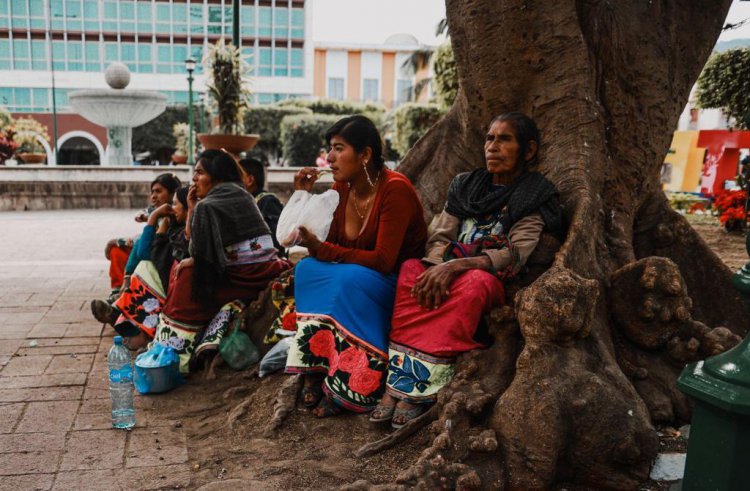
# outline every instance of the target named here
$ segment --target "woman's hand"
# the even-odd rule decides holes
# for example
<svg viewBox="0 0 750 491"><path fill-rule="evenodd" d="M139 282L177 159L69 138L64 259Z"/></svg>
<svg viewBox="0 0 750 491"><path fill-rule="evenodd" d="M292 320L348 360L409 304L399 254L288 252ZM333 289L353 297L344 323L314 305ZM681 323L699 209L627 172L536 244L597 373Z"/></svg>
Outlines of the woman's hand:
<svg viewBox="0 0 750 491"><path fill-rule="evenodd" d="M459 261L448 261L429 268L417 277L417 281L411 291L412 296L416 297L418 304L426 309L436 309L449 297L451 284L456 277L465 271Z"/></svg>
<svg viewBox="0 0 750 491"><path fill-rule="evenodd" d="M179 272L181 268L182 269L186 267L192 267L194 264L194 260L191 256L191 258L187 258L180 261L175 267L174 275L175 274L176 276Z"/></svg>
<svg viewBox="0 0 750 491"><path fill-rule="evenodd" d="M314 184L319 177L319 170L321 169L310 167L305 167L299 171L295 174L294 181L293 185L295 190L302 190L310 192L312 189Z"/></svg>
<svg viewBox="0 0 750 491"><path fill-rule="evenodd" d="M115 247L117 244L117 239L113 239L108 241L105 247L104 253L107 260L111 259L110 258L111 249Z"/></svg>
<svg viewBox="0 0 750 491"><path fill-rule="evenodd" d="M198 198L197 191L195 185L191 185L188 192L187 199L188 207L188 211L192 211L198 203Z"/></svg>
<svg viewBox="0 0 750 491"><path fill-rule="evenodd" d="M147 210L141 210L135 217L135 221L139 223L143 223L147 221L149 216Z"/></svg>
<svg viewBox="0 0 750 491"><path fill-rule="evenodd" d="M148 221L148 225L155 226L157 225L160 218L166 217L174 214L174 210L170 204L163 204L154 210L149 216Z"/></svg>
<svg viewBox="0 0 750 491"><path fill-rule="evenodd" d="M321 244L321 241L311 232L303 226L300 226L298 230L299 230L299 239L300 237L299 245L305 247L309 250L311 254L315 254L315 253Z"/></svg>

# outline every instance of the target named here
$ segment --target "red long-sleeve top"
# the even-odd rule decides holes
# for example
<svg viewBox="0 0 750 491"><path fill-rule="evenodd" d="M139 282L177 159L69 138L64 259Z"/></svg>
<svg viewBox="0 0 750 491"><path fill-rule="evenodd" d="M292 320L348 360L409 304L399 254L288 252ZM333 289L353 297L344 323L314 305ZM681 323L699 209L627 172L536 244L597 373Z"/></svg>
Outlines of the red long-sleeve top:
<svg viewBox="0 0 750 491"><path fill-rule="evenodd" d="M364 228L358 237L353 240L347 238L345 232L345 217L347 201L350 190L346 183L334 183L333 187L339 194L339 201L327 239L318 248L313 256L322 261L358 264L385 274L395 273L406 259L423 257L427 235L427 229L423 214L423 210L415 189L407 178L400 173L384 169L381 183L374 199L372 210Z"/></svg>

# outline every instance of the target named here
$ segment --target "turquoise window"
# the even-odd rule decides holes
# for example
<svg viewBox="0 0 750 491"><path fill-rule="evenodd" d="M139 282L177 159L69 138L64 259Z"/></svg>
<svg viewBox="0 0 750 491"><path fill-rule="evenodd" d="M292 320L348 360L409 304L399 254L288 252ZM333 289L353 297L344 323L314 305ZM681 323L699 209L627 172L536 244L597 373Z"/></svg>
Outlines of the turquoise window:
<svg viewBox="0 0 750 491"><path fill-rule="evenodd" d="M274 18L274 33L275 37L287 38L289 35L288 27L289 23L289 9L287 8L280 7L275 9Z"/></svg>
<svg viewBox="0 0 750 491"><path fill-rule="evenodd" d="M170 5L163 3L156 3L156 32L161 33L170 33L171 19Z"/></svg>
<svg viewBox="0 0 750 491"><path fill-rule="evenodd" d="M222 8L219 6L208 5L208 25L207 29L209 34L221 34L222 22Z"/></svg>
<svg viewBox="0 0 750 491"><path fill-rule="evenodd" d="M260 7L258 13L258 35L261 37L271 37L272 33L272 11L270 7Z"/></svg>
<svg viewBox="0 0 750 491"><path fill-rule="evenodd" d="M154 69L152 51L152 44L138 44L138 71L144 73L153 73Z"/></svg>
<svg viewBox="0 0 750 491"><path fill-rule="evenodd" d="M173 48L173 73L185 73L184 63L188 56L187 53L187 45L174 45Z"/></svg>
<svg viewBox="0 0 750 491"><path fill-rule="evenodd" d="M118 27L117 24L118 15L117 10L117 3L112 1L107 1L103 3L104 16L104 20L102 24L104 32L116 32Z"/></svg>
<svg viewBox="0 0 750 491"><path fill-rule="evenodd" d="M254 66L254 48L252 47L242 47L241 50L242 56L245 61L251 66Z"/></svg>
<svg viewBox="0 0 750 491"><path fill-rule="evenodd" d="M274 55L274 76L288 76L288 50L285 48L276 48Z"/></svg>
<svg viewBox="0 0 750 491"><path fill-rule="evenodd" d="M152 32L152 6L150 2L137 2L137 20L138 32Z"/></svg>
<svg viewBox="0 0 750 491"><path fill-rule="evenodd" d="M65 46L64 41L60 40L56 40L52 42L52 57L54 61L53 65L55 70L65 70Z"/></svg>
<svg viewBox="0 0 750 491"><path fill-rule="evenodd" d="M203 34L203 20L204 10L202 5L191 5L189 9L189 13L190 29L191 33Z"/></svg>
<svg viewBox="0 0 750 491"><path fill-rule="evenodd" d="M33 106L38 110L49 110L50 105L49 102L49 90L45 88L37 88L33 89L32 88Z"/></svg>
<svg viewBox="0 0 750 491"><path fill-rule="evenodd" d="M13 39L13 45L14 67L17 69L21 69L25 70L30 68L30 44L28 40L24 39Z"/></svg>
<svg viewBox="0 0 750 491"><path fill-rule="evenodd" d="M29 0L29 4L30 18L29 20L31 29L46 29L45 14L45 8L43 0Z"/></svg>
<svg viewBox="0 0 750 491"><path fill-rule="evenodd" d="M75 71L79 71L83 70L83 46L81 42L73 42L69 41L66 45L67 52L68 70Z"/></svg>
<svg viewBox="0 0 750 491"><path fill-rule="evenodd" d="M11 0L11 23L13 28L26 28L27 26L28 12L26 0Z"/></svg>
<svg viewBox="0 0 750 491"><path fill-rule="evenodd" d="M31 90L27 88L15 88L14 92L16 111L29 111L31 108Z"/></svg>
<svg viewBox="0 0 750 491"><path fill-rule="evenodd" d="M190 55L196 62L195 74L199 74L203 73L202 59L203 57L203 47L193 45L190 49Z"/></svg>
<svg viewBox="0 0 750 491"><path fill-rule="evenodd" d="M224 13L223 19L224 31L225 35L231 36L233 31L233 12L231 7L225 7L223 11Z"/></svg>
<svg viewBox="0 0 750 491"><path fill-rule="evenodd" d="M91 71L95 72L101 70L100 55L99 49L100 45L96 42L87 41L85 44L85 52L86 62L85 71Z"/></svg>
<svg viewBox="0 0 750 491"><path fill-rule="evenodd" d="M82 30L82 8L80 0L66 0L66 19L67 29L70 31L78 31Z"/></svg>
<svg viewBox="0 0 750 491"><path fill-rule="evenodd" d="M105 60L104 58L105 65L115 61L120 61L118 46L116 43L105 43Z"/></svg>
<svg viewBox="0 0 750 491"><path fill-rule="evenodd" d="M12 105L13 99L13 88L0 87L0 104L8 108ZM2 43L0 43L0 47L2 47Z"/></svg>
<svg viewBox="0 0 750 491"><path fill-rule="evenodd" d="M291 50L291 70L290 75L293 77L304 77L304 49L295 48Z"/></svg>
<svg viewBox="0 0 750 491"><path fill-rule="evenodd" d="M171 60L171 50L169 46L159 45L157 47L157 73L172 73Z"/></svg>
<svg viewBox="0 0 750 491"><path fill-rule="evenodd" d="M259 105L260 104L270 104L274 102L274 94L261 93L257 95Z"/></svg>
<svg viewBox="0 0 750 491"><path fill-rule="evenodd" d="M188 8L187 4L183 3L174 3L172 7L173 21L173 32L178 33L188 33Z"/></svg>
<svg viewBox="0 0 750 491"><path fill-rule="evenodd" d="M135 56L135 43L122 43L120 48L121 56L121 62L130 62L135 61L136 57Z"/></svg>
<svg viewBox="0 0 750 491"><path fill-rule="evenodd" d="M47 42L42 40L33 40L31 45L32 57L32 68L36 70L44 70L48 69L47 58Z"/></svg>
<svg viewBox="0 0 750 491"><path fill-rule="evenodd" d="M62 106L68 106L69 104L68 95L69 89L55 89L55 102L58 108Z"/></svg>
<svg viewBox="0 0 750 491"><path fill-rule="evenodd" d="M135 32L135 9L133 4L129 2L119 2L119 8L120 30L122 32Z"/></svg>
<svg viewBox="0 0 750 491"><path fill-rule="evenodd" d="M5 28L9 27L9 10L6 2L0 0L0 28Z"/></svg>
<svg viewBox="0 0 750 491"><path fill-rule="evenodd" d="M83 8L84 18L84 26L85 30L90 31L99 31L99 2L95 0L84 0Z"/></svg>
<svg viewBox="0 0 750 491"><path fill-rule="evenodd" d="M242 6L240 14L240 21L242 30L247 33L252 31L254 27L255 23L255 11L254 7L250 6Z"/></svg>
<svg viewBox="0 0 750 491"><path fill-rule="evenodd" d="M295 8L291 10L291 28L290 37L295 38L304 38L304 10Z"/></svg>
<svg viewBox="0 0 750 491"><path fill-rule="evenodd" d="M272 48L259 48L258 59L258 76L272 76Z"/></svg>
<svg viewBox="0 0 750 491"><path fill-rule="evenodd" d="M60 30L64 29L64 24L63 20L65 16L63 8L63 4L62 0L50 0L51 21L51 25L52 29Z"/></svg>

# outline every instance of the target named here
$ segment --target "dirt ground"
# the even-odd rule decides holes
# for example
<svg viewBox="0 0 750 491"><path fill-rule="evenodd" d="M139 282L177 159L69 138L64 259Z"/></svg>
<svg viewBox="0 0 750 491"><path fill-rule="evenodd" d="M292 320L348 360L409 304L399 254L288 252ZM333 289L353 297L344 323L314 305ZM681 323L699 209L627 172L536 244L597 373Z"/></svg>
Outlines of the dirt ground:
<svg viewBox="0 0 750 491"><path fill-rule="evenodd" d="M394 482L399 472L414 462L428 441L428 432L424 429L396 448L369 458L355 458L353 454L362 444L384 437L390 428L375 428L368 421L366 416L349 414L326 420L315 419L308 410L299 406L277 432L267 436L266 429L273 412L276 393L288 376L278 373L259 380L252 372L239 373L223 367L218 370L218 380L208 381L192 376L189 383L170 393L153 397L153 406L144 410L172 414L174 424L182 426L187 434L192 480L190 489L277 489L292 490L333 489L361 479L374 483ZM744 246L744 236L728 234L714 222L707 219L692 219L695 227L709 244L732 269L736 269L748 261ZM674 431L662 429L662 448L678 449L681 443L674 441ZM642 489L666 489L663 484L645 483ZM247 400L246 413L237 407Z"/></svg>

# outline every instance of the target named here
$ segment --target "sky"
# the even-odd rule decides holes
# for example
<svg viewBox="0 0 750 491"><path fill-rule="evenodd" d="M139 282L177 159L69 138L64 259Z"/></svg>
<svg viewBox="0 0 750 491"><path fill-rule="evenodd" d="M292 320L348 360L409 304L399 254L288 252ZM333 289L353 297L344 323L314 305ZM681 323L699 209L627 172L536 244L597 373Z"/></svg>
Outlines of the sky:
<svg viewBox="0 0 750 491"><path fill-rule="evenodd" d="M443 41L435 36L435 29L439 21L445 17L445 0L313 0L313 38L315 42L326 42L376 44L383 43L388 36L398 33L408 33L414 35L422 44L437 45ZM726 22L734 23L750 18L750 1L733 0ZM718 41L724 41L740 38L750 38L750 20L738 29L724 31Z"/></svg>

